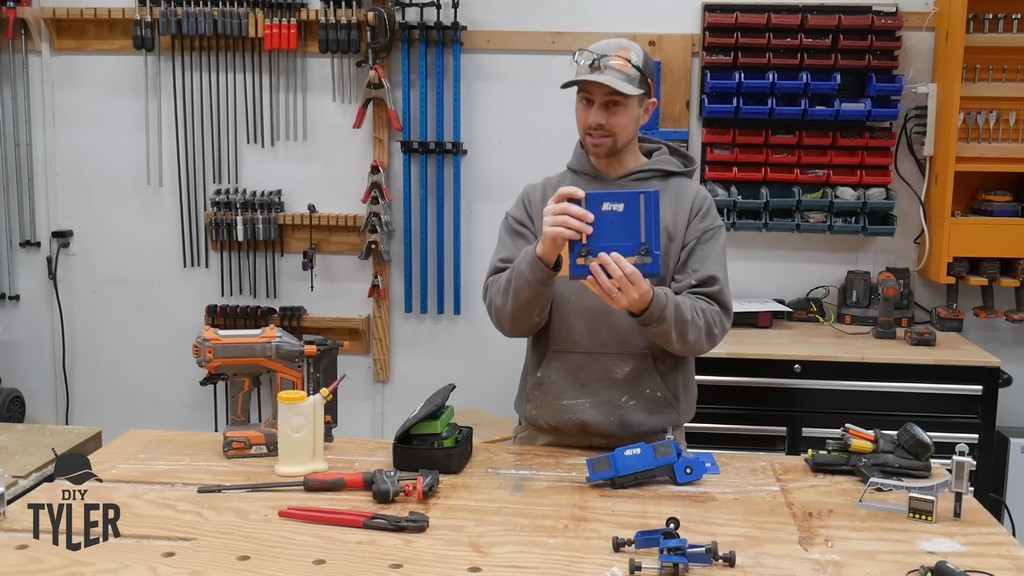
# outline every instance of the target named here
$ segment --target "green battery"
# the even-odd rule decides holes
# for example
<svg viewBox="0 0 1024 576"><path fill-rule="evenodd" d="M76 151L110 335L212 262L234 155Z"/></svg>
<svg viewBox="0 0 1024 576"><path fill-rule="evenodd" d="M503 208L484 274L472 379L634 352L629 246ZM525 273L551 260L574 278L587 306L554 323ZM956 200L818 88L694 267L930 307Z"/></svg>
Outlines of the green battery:
<svg viewBox="0 0 1024 576"><path fill-rule="evenodd" d="M416 435L421 435L425 434L436 435L441 434L446 431L454 416L454 407L450 405L444 405L442 408L415 424L409 431L409 434Z"/></svg>

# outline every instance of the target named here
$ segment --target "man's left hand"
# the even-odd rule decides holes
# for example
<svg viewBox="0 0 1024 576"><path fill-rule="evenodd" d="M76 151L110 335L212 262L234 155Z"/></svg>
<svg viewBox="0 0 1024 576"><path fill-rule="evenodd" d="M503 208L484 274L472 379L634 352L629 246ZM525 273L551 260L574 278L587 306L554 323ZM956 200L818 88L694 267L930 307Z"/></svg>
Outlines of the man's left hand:
<svg viewBox="0 0 1024 576"><path fill-rule="evenodd" d="M626 310L638 316L646 312L653 298L653 288L648 280L642 276L639 270L618 253L609 254L602 252L589 265L591 274L586 281L591 289L610 307L617 310Z"/></svg>

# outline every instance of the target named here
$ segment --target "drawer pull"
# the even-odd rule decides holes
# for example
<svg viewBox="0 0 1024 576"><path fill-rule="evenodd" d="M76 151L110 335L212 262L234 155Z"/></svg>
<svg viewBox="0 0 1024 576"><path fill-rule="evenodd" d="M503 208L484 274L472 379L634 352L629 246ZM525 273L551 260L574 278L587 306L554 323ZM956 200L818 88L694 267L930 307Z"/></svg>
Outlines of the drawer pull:
<svg viewBox="0 0 1024 576"><path fill-rule="evenodd" d="M738 386L775 388L791 388L848 390L882 392L901 392L918 393L982 395L983 387L979 385L914 383L910 382L880 382L812 379L713 376L699 375L695 378L698 384L711 385Z"/></svg>

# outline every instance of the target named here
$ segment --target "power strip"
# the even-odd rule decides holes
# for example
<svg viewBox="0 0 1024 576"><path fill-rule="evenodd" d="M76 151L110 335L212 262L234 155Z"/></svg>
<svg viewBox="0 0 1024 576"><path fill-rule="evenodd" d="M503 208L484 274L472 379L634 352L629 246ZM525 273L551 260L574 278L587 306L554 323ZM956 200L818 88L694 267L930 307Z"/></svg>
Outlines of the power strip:
<svg viewBox="0 0 1024 576"><path fill-rule="evenodd" d="M926 132L923 147L923 157L930 157L934 155L936 126L937 92L937 85L934 83L930 83L925 87L918 88L918 93L926 91L927 95L927 121Z"/></svg>

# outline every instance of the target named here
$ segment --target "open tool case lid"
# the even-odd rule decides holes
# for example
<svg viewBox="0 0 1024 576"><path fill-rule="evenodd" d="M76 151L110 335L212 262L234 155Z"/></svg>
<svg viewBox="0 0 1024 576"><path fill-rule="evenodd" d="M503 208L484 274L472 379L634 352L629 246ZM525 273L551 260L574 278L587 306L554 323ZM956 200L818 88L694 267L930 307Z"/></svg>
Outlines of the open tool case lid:
<svg viewBox="0 0 1024 576"><path fill-rule="evenodd" d="M471 427L460 426L451 421L453 408L447 404L450 394L456 387L454 383L449 383L435 392L419 406L399 428L395 435L393 446L393 466L400 470L413 470L426 469L437 470L441 473L454 474L460 472L468 462L472 455L473 431ZM440 429L430 429L432 421L437 421Z"/></svg>

